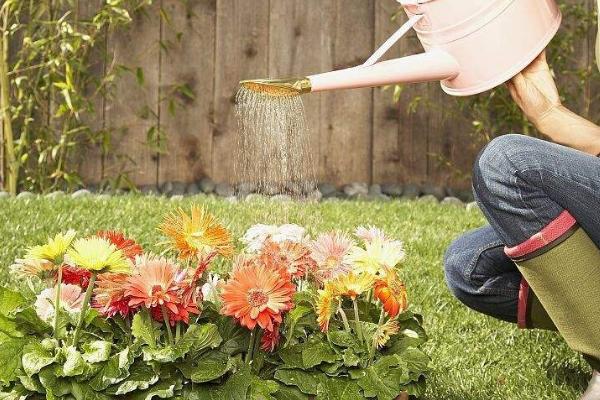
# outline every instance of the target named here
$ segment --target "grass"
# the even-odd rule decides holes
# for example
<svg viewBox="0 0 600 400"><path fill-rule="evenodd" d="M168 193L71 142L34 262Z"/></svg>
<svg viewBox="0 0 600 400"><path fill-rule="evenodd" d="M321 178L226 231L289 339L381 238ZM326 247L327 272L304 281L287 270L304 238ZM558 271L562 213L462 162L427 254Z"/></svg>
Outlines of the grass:
<svg viewBox="0 0 600 400"><path fill-rule="evenodd" d="M519 331L515 327L472 312L461 305L448 292L444 280L442 261L444 251L453 238L466 230L480 226L485 222L480 213L466 210L458 207L418 202L363 202L335 201L316 204L288 204L267 202L231 203L210 197L199 196L176 203L163 198L117 197L108 200L84 199L74 200L66 199L0 200L0 235L2 242L0 280L10 284L7 268L15 257L22 255L26 246L43 242L47 236L68 228L74 228L83 233L92 233L100 229L121 229L142 243L149 250L160 251L155 245L161 237L155 228L164 214L180 205L188 207L192 202L206 204L238 237L253 223L282 223L287 221L305 226L313 233L335 229L352 230L356 225L373 224L385 229L390 235L404 240L409 255L403 273L409 292L412 307L425 315L425 326L430 336L427 350L433 359L426 400L507 399L575 399L584 390L589 370L579 356L573 353L558 336L546 332Z"/></svg>

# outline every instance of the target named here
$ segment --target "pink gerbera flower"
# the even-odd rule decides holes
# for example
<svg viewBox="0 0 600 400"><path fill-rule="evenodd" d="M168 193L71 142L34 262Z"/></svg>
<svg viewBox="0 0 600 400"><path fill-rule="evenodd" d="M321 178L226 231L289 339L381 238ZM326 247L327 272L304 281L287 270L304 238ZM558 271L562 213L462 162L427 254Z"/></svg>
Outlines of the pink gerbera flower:
<svg viewBox="0 0 600 400"><path fill-rule="evenodd" d="M311 246L312 256L317 265L317 269L315 275L318 281L321 282L338 276L350 272L352 266L346 261L346 256L354 244L351 238L345 234L338 231L319 235L316 240L312 242Z"/></svg>
<svg viewBox="0 0 600 400"><path fill-rule="evenodd" d="M65 284L61 284L60 302L61 308L69 312L73 312L80 311L82 307L84 298L85 297L81 287L77 285ZM54 305L56 294L55 287L43 290L38 296L34 304L36 312L41 319L49 323L53 320L55 313L55 309Z"/></svg>

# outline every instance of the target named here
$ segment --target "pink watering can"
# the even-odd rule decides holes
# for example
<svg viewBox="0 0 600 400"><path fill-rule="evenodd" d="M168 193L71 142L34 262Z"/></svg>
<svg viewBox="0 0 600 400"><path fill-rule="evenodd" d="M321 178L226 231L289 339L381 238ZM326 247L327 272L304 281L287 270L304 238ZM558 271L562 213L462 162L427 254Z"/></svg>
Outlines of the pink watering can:
<svg viewBox="0 0 600 400"><path fill-rule="evenodd" d="M242 85L248 89L273 95L298 94L330 90L372 87L400 83L413 83L440 80L444 91L450 95L465 96L481 93L504 83L521 71L535 59L554 37L561 23L561 14L555 0L399 0L410 19L391 37L361 66L299 78L241 81ZM411 29L415 30L426 52L420 54L379 62L380 58Z"/></svg>

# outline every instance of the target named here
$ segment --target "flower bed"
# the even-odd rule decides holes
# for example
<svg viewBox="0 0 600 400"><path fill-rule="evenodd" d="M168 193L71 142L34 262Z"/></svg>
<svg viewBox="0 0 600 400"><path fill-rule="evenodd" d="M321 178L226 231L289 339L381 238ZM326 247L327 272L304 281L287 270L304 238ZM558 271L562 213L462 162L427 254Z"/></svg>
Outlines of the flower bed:
<svg viewBox="0 0 600 400"><path fill-rule="evenodd" d="M0 380L3 386L0 399L141 399L164 398L197 399L304 399L314 397L326 399L392 399L403 393L418 395L423 391L429 358L418 348L427 339L419 317L408 310L406 290L397 273L405 254L401 243L375 228L358 228L352 237L344 232L322 233L312 240L299 225L270 226L255 225L241 239L245 246L240 254L235 255L231 234L205 210L194 206L188 215L183 210L167 216L160 228L167 239L164 255L145 254L139 244L117 232L100 232L92 237L76 239L73 230L56 236L45 244L28 249L24 259L17 260L11 271L23 279L25 290L0 289L0 334L2 341Z"/></svg>

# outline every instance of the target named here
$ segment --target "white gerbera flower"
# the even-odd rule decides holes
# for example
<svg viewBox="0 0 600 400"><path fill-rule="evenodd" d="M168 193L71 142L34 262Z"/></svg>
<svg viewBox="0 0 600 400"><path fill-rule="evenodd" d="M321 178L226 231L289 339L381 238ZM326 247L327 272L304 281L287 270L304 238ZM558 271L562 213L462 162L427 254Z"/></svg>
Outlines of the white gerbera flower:
<svg viewBox="0 0 600 400"><path fill-rule="evenodd" d="M287 224L279 226L273 225L257 224L248 229L242 238L242 240L246 245L248 251L252 253L257 252L261 250L266 240L269 239L277 243L281 243L285 241L289 241L297 243L304 243L306 236L306 231L303 227L293 224Z"/></svg>
<svg viewBox="0 0 600 400"><path fill-rule="evenodd" d="M365 243L365 248L354 246L347 257L347 261L354 265L354 270L359 273L363 272L375 275L384 273L385 268L393 268L405 259L405 253L402 242L398 241L386 241L376 238L370 242Z"/></svg>
<svg viewBox="0 0 600 400"><path fill-rule="evenodd" d="M209 301L218 305L220 301L220 296L221 288L225 281L220 278L219 275L210 273L206 282L201 289L204 301Z"/></svg>

